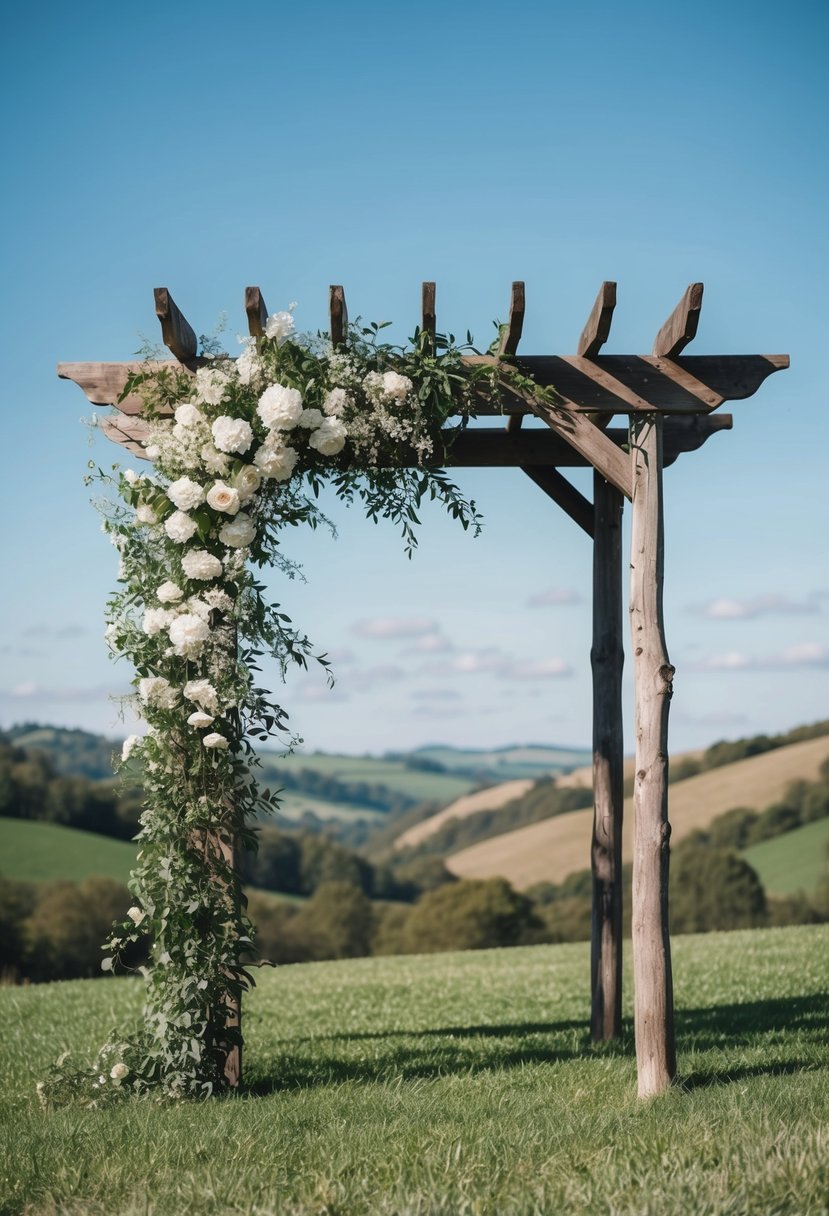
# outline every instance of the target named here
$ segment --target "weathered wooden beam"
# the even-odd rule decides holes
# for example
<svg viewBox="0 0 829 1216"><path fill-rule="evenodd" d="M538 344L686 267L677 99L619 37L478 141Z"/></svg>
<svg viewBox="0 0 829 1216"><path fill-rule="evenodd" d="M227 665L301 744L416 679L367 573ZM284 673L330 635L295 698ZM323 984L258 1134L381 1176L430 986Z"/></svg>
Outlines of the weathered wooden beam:
<svg viewBox="0 0 829 1216"><path fill-rule="evenodd" d="M618 1038L622 1029L622 838L624 795L623 780L624 755L623 742L622 677L624 659L622 595L622 495L599 474L594 472L593 623L591 658L593 694L593 826L591 847L592 895L591 955L591 1038L596 1043Z"/></svg>
<svg viewBox="0 0 829 1216"><path fill-rule="evenodd" d="M522 471L552 499L590 536L594 536L594 515L593 504L566 478L552 466L522 466Z"/></svg>
<svg viewBox="0 0 829 1216"><path fill-rule="evenodd" d="M196 358L190 367L185 367L176 360L165 360L141 362L107 363L97 362L73 363L58 363L57 368L57 377L70 380L78 385L92 404L98 406L110 406L127 415L137 415L142 413L145 404L139 388L122 401L118 400L125 388L129 375L145 372L168 371L177 373L188 372L208 361Z"/></svg>
<svg viewBox="0 0 829 1216"><path fill-rule="evenodd" d="M343 344L346 340L348 328L348 316L344 288L339 285L331 285L329 293L329 303L330 333L332 345L336 347Z"/></svg>
<svg viewBox="0 0 829 1216"><path fill-rule="evenodd" d="M690 284L677 305L658 333L654 343L653 355L673 359L693 340L697 332L703 296L703 284L699 282Z"/></svg>
<svg viewBox="0 0 829 1216"><path fill-rule="evenodd" d="M609 436L589 419L578 413L561 406L552 406L536 398L528 398L532 411L545 422L609 481L627 497L632 497L630 461Z"/></svg>
<svg viewBox="0 0 829 1216"><path fill-rule="evenodd" d="M260 288L256 286L247 286L244 292L244 305L248 323L249 334L256 339L264 334L268 316L267 308L263 297Z"/></svg>
<svg viewBox="0 0 829 1216"><path fill-rule="evenodd" d="M168 289L163 287L154 289L155 311L161 325L163 342L180 363L187 364L195 358L198 350L198 340L194 331L175 303Z"/></svg>
<svg viewBox="0 0 829 1216"><path fill-rule="evenodd" d="M636 753L634 787L634 839L632 937L634 972L634 1015L639 1097L649 1098L667 1091L676 1074L671 957L668 921L668 884L670 841L668 810L668 717L674 671L669 661L664 636L663 606L664 534L662 491L662 418L656 414L631 420L633 490L629 607L634 660Z"/></svg>
<svg viewBox="0 0 829 1216"><path fill-rule="evenodd" d="M577 347L577 355L591 360L597 355L609 336L614 311L616 304L616 282L605 281L600 288L589 317L580 337Z"/></svg>
<svg viewBox="0 0 829 1216"><path fill-rule="evenodd" d="M139 417L117 414L101 418L98 425L105 437L119 444L139 458L146 459L145 446L149 433L149 424Z"/></svg>
<svg viewBox="0 0 829 1216"><path fill-rule="evenodd" d="M423 334L427 335L433 351L436 332L436 283L431 281L424 281L422 285L421 300L421 330Z"/></svg>
<svg viewBox="0 0 829 1216"><path fill-rule="evenodd" d="M504 358L511 358L516 354L522 333L525 314L525 284L521 281L512 282L509 316L507 323L501 329L499 348L499 357Z"/></svg>

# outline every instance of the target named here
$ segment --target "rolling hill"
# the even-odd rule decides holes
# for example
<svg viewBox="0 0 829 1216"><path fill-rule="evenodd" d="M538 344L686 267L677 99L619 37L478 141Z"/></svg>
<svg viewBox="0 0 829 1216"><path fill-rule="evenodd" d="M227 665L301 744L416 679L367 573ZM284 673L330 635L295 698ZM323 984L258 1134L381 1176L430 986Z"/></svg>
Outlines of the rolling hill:
<svg viewBox="0 0 829 1216"><path fill-rule="evenodd" d="M770 894L789 895L801 891L807 894L812 893L821 875L826 872L829 843L829 819L821 819L746 849L742 855L757 872L765 888Z"/></svg>
<svg viewBox="0 0 829 1216"><path fill-rule="evenodd" d="M131 843L52 823L16 819L0 818L0 874L19 881L40 882L64 879L79 882L92 875L107 877L126 883L135 860L136 846Z"/></svg>
<svg viewBox="0 0 829 1216"><path fill-rule="evenodd" d="M829 757L829 736L793 744L714 769L671 785L669 799L673 841L680 840L695 829L707 826L712 820L732 807L743 806L759 810L781 797L791 780L816 780L821 762ZM559 883L570 873L588 867L592 824L592 810L575 811L491 838L448 857L446 866L459 877L477 878L503 876L521 890L543 881ZM631 797L625 801L624 856L629 859L632 850L633 806Z"/></svg>

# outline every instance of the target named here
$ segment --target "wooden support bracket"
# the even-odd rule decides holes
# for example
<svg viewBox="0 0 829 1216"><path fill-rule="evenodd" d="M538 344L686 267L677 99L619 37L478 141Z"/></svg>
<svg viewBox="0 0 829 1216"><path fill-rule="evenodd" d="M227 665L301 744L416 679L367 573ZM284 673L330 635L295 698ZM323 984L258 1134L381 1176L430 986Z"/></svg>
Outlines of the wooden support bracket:
<svg viewBox="0 0 829 1216"><path fill-rule="evenodd" d="M578 342L577 351L578 356L590 359L595 357L608 339L616 302L616 282L606 280L600 288L589 317Z"/></svg>
<svg viewBox="0 0 829 1216"><path fill-rule="evenodd" d="M525 284L521 281L515 281L512 285L509 318L507 323L501 329L499 348L499 358L513 358L516 354L522 333L525 314ZM523 418L522 413L513 413L508 418L506 428L508 432L515 432L522 426Z"/></svg>
<svg viewBox="0 0 829 1216"><path fill-rule="evenodd" d="M348 316L344 288L339 285L331 285L329 293L329 303L330 333L332 345L336 347L343 344L346 340L348 328Z"/></svg>
<svg viewBox="0 0 829 1216"><path fill-rule="evenodd" d="M248 323L249 334L256 339L264 334L268 315L266 306L260 288L256 286L245 287L244 300L244 305Z"/></svg>
<svg viewBox="0 0 829 1216"><path fill-rule="evenodd" d="M590 537L594 537L594 505L566 478L554 467L544 467L522 466L522 471L567 513Z"/></svg>
<svg viewBox="0 0 829 1216"><path fill-rule="evenodd" d="M696 336L703 297L703 283L691 283L674 310L659 331L654 343L653 356L675 359L681 352Z"/></svg>
<svg viewBox="0 0 829 1216"><path fill-rule="evenodd" d="M196 357L198 346L196 334L176 305L168 289L163 287L154 289L155 310L161 325L163 342L180 363L188 364Z"/></svg>

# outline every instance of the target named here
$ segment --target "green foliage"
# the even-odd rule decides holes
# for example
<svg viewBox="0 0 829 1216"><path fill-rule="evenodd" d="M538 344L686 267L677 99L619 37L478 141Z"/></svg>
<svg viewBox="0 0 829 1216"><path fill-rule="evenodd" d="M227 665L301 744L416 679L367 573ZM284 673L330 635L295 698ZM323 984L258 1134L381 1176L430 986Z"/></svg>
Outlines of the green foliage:
<svg viewBox="0 0 829 1216"><path fill-rule="evenodd" d="M440 887L423 895L410 914L406 923L405 938L410 950L420 952L483 948L516 945L539 927L531 901L526 897L514 891L504 879L495 878L484 880L466 880Z"/></svg>
<svg viewBox="0 0 829 1216"><path fill-rule="evenodd" d="M756 873L749 864L735 853L689 840L678 845L672 853L670 872L670 921L672 930L679 933L700 932L761 926L767 922L767 907L764 889Z"/></svg>

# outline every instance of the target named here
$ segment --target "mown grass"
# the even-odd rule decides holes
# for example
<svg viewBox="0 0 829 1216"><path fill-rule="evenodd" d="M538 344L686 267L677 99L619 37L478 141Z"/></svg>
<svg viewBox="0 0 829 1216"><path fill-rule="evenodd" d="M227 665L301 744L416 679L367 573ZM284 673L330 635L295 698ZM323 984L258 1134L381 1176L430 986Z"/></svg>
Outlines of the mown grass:
<svg viewBox="0 0 829 1216"><path fill-rule="evenodd" d="M800 890L810 895L827 866L827 849L829 845L829 819L823 819L802 826L784 834L751 847L742 854L746 860L757 872L765 888L773 894L793 894Z"/></svg>
<svg viewBox="0 0 829 1216"><path fill-rule="evenodd" d="M125 884L135 863L136 845L56 824L34 821L0 818L0 874L19 881L38 882L62 879L79 882L92 874L112 878Z"/></svg>
<svg viewBox="0 0 829 1216"><path fill-rule="evenodd" d="M829 1190L829 930L810 926L676 939L674 954L682 1087L651 1103L637 1102L631 1036L617 1049L591 1050L586 1033L588 950L580 945L306 965L265 972L246 1009L248 1094L201 1104L164 1107L137 1100L109 1110L42 1112L34 1095L35 1080L58 1051L90 1052L113 1025L139 1009L141 986L131 981L91 981L2 991L3 1212L89 1214L246 1213L427 1215L565 1213L804 1216L825 1212Z"/></svg>

